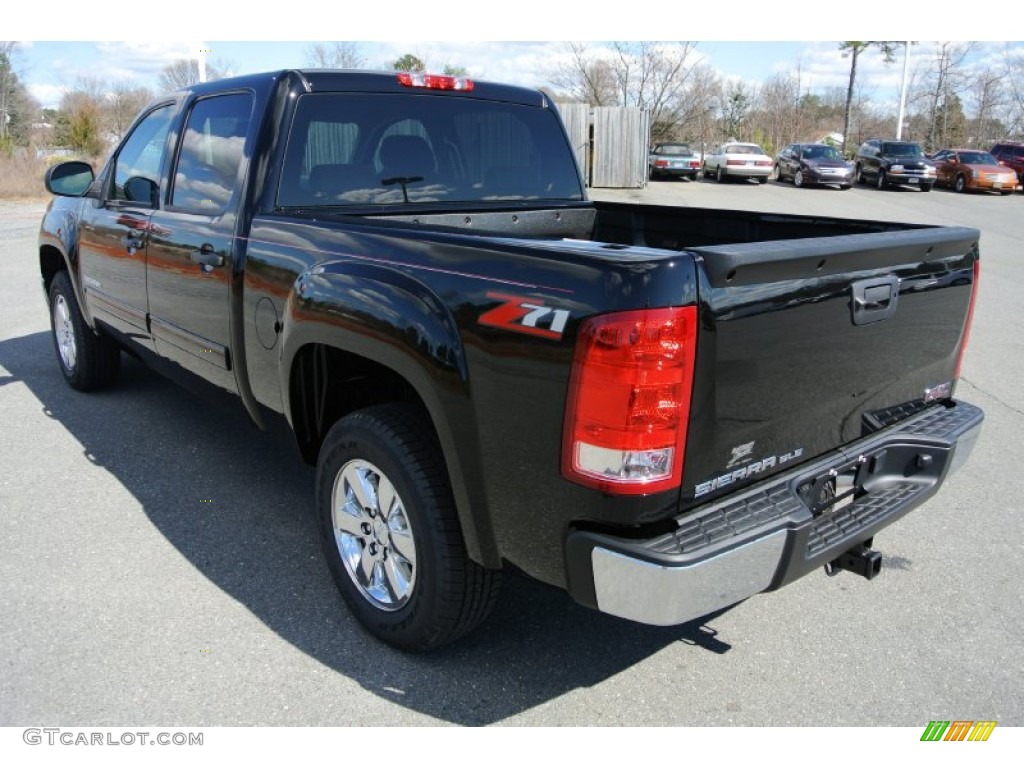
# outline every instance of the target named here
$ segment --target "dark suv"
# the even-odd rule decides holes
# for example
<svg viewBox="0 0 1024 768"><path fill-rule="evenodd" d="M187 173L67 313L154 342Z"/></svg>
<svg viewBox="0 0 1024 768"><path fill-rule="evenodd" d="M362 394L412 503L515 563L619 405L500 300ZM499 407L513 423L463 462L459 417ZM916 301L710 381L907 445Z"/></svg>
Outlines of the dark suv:
<svg viewBox="0 0 1024 768"><path fill-rule="evenodd" d="M926 158L919 144L915 142L878 139L874 138L866 140L859 148L856 159L856 178L859 183L873 182L879 189L900 185L917 186L921 191L929 192L936 182L936 166Z"/></svg>
<svg viewBox="0 0 1024 768"><path fill-rule="evenodd" d="M1024 143L1020 142L1000 142L993 146L990 152L1000 163L1014 170L1017 174L1019 184L1024 184Z"/></svg>

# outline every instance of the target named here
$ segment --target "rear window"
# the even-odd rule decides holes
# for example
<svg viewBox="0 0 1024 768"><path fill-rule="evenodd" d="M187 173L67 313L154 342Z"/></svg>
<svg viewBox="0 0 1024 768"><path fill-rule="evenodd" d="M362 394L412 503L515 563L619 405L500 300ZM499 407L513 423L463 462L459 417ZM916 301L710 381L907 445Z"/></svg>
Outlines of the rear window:
<svg viewBox="0 0 1024 768"><path fill-rule="evenodd" d="M887 143L882 145L882 155L901 157L922 157L923 153L919 145L912 143L907 144L901 143Z"/></svg>
<svg viewBox="0 0 1024 768"><path fill-rule="evenodd" d="M297 104L276 201L281 206L401 206L412 203L453 203L516 200L578 201L584 199L575 163L557 115L549 109L450 96L394 94L327 94L304 94Z"/></svg>
<svg viewBox="0 0 1024 768"><path fill-rule="evenodd" d="M693 153L689 146L682 144L674 144L670 145L663 145L658 149L658 153L668 155L688 156L694 154Z"/></svg>
<svg viewBox="0 0 1024 768"><path fill-rule="evenodd" d="M760 146L748 144L741 144L739 145L728 145L726 148L726 154L746 154L761 155L765 154Z"/></svg>

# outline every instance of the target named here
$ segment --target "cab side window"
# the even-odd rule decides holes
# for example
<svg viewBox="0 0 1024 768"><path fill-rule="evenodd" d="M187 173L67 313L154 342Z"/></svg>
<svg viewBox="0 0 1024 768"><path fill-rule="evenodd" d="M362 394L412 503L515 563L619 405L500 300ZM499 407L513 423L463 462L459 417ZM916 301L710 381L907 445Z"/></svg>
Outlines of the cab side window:
<svg viewBox="0 0 1024 768"><path fill-rule="evenodd" d="M251 117L253 99L251 94L237 93L206 98L197 102L192 109L184 129L174 176L174 183L170 202L172 206L214 215L224 213L230 204L244 155L244 147Z"/></svg>
<svg viewBox="0 0 1024 768"><path fill-rule="evenodd" d="M110 199L134 203L147 207L156 207L159 200L160 174L168 130L173 116L173 105L166 105L149 113L135 128L120 149L113 170L114 184Z"/></svg>

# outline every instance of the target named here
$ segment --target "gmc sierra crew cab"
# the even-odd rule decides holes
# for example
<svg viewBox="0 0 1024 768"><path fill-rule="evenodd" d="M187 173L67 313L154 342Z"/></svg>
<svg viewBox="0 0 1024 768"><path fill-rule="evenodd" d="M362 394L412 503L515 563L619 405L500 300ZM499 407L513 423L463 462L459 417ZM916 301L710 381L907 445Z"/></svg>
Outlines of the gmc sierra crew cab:
<svg viewBox="0 0 1024 768"><path fill-rule="evenodd" d="M317 467L315 503L327 564L346 603L373 635L402 649L425 650L453 641L482 622L496 597L502 568L511 565L602 612L666 626L692 620L820 569L877 575L882 560L871 544L878 532L932 496L971 451L984 415L954 396L978 282L979 234L976 229L590 201L556 108L541 92L462 78L402 73L284 71L197 84L148 105L98 174L84 162L64 162L46 173L53 198L41 226L38 256L59 368L70 386L88 391L115 383L122 351L234 395L256 425L286 418L303 458Z"/></svg>

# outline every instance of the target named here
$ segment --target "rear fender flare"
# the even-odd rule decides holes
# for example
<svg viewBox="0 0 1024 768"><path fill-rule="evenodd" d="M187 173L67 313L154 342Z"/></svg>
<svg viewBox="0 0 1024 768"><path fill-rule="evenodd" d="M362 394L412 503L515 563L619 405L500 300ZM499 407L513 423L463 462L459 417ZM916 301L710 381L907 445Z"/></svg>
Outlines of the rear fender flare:
<svg viewBox="0 0 1024 768"><path fill-rule="evenodd" d="M291 372L297 353L308 344L321 344L371 360L398 374L411 386L426 407L442 447L468 552L474 560L488 567L501 566L488 516L480 466L480 452L475 413L471 403L467 363L456 321L446 305L424 284L403 272L381 266L349 262L321 263L298 276L282 314L280 384L287 417L292 424Z"/></svg>

